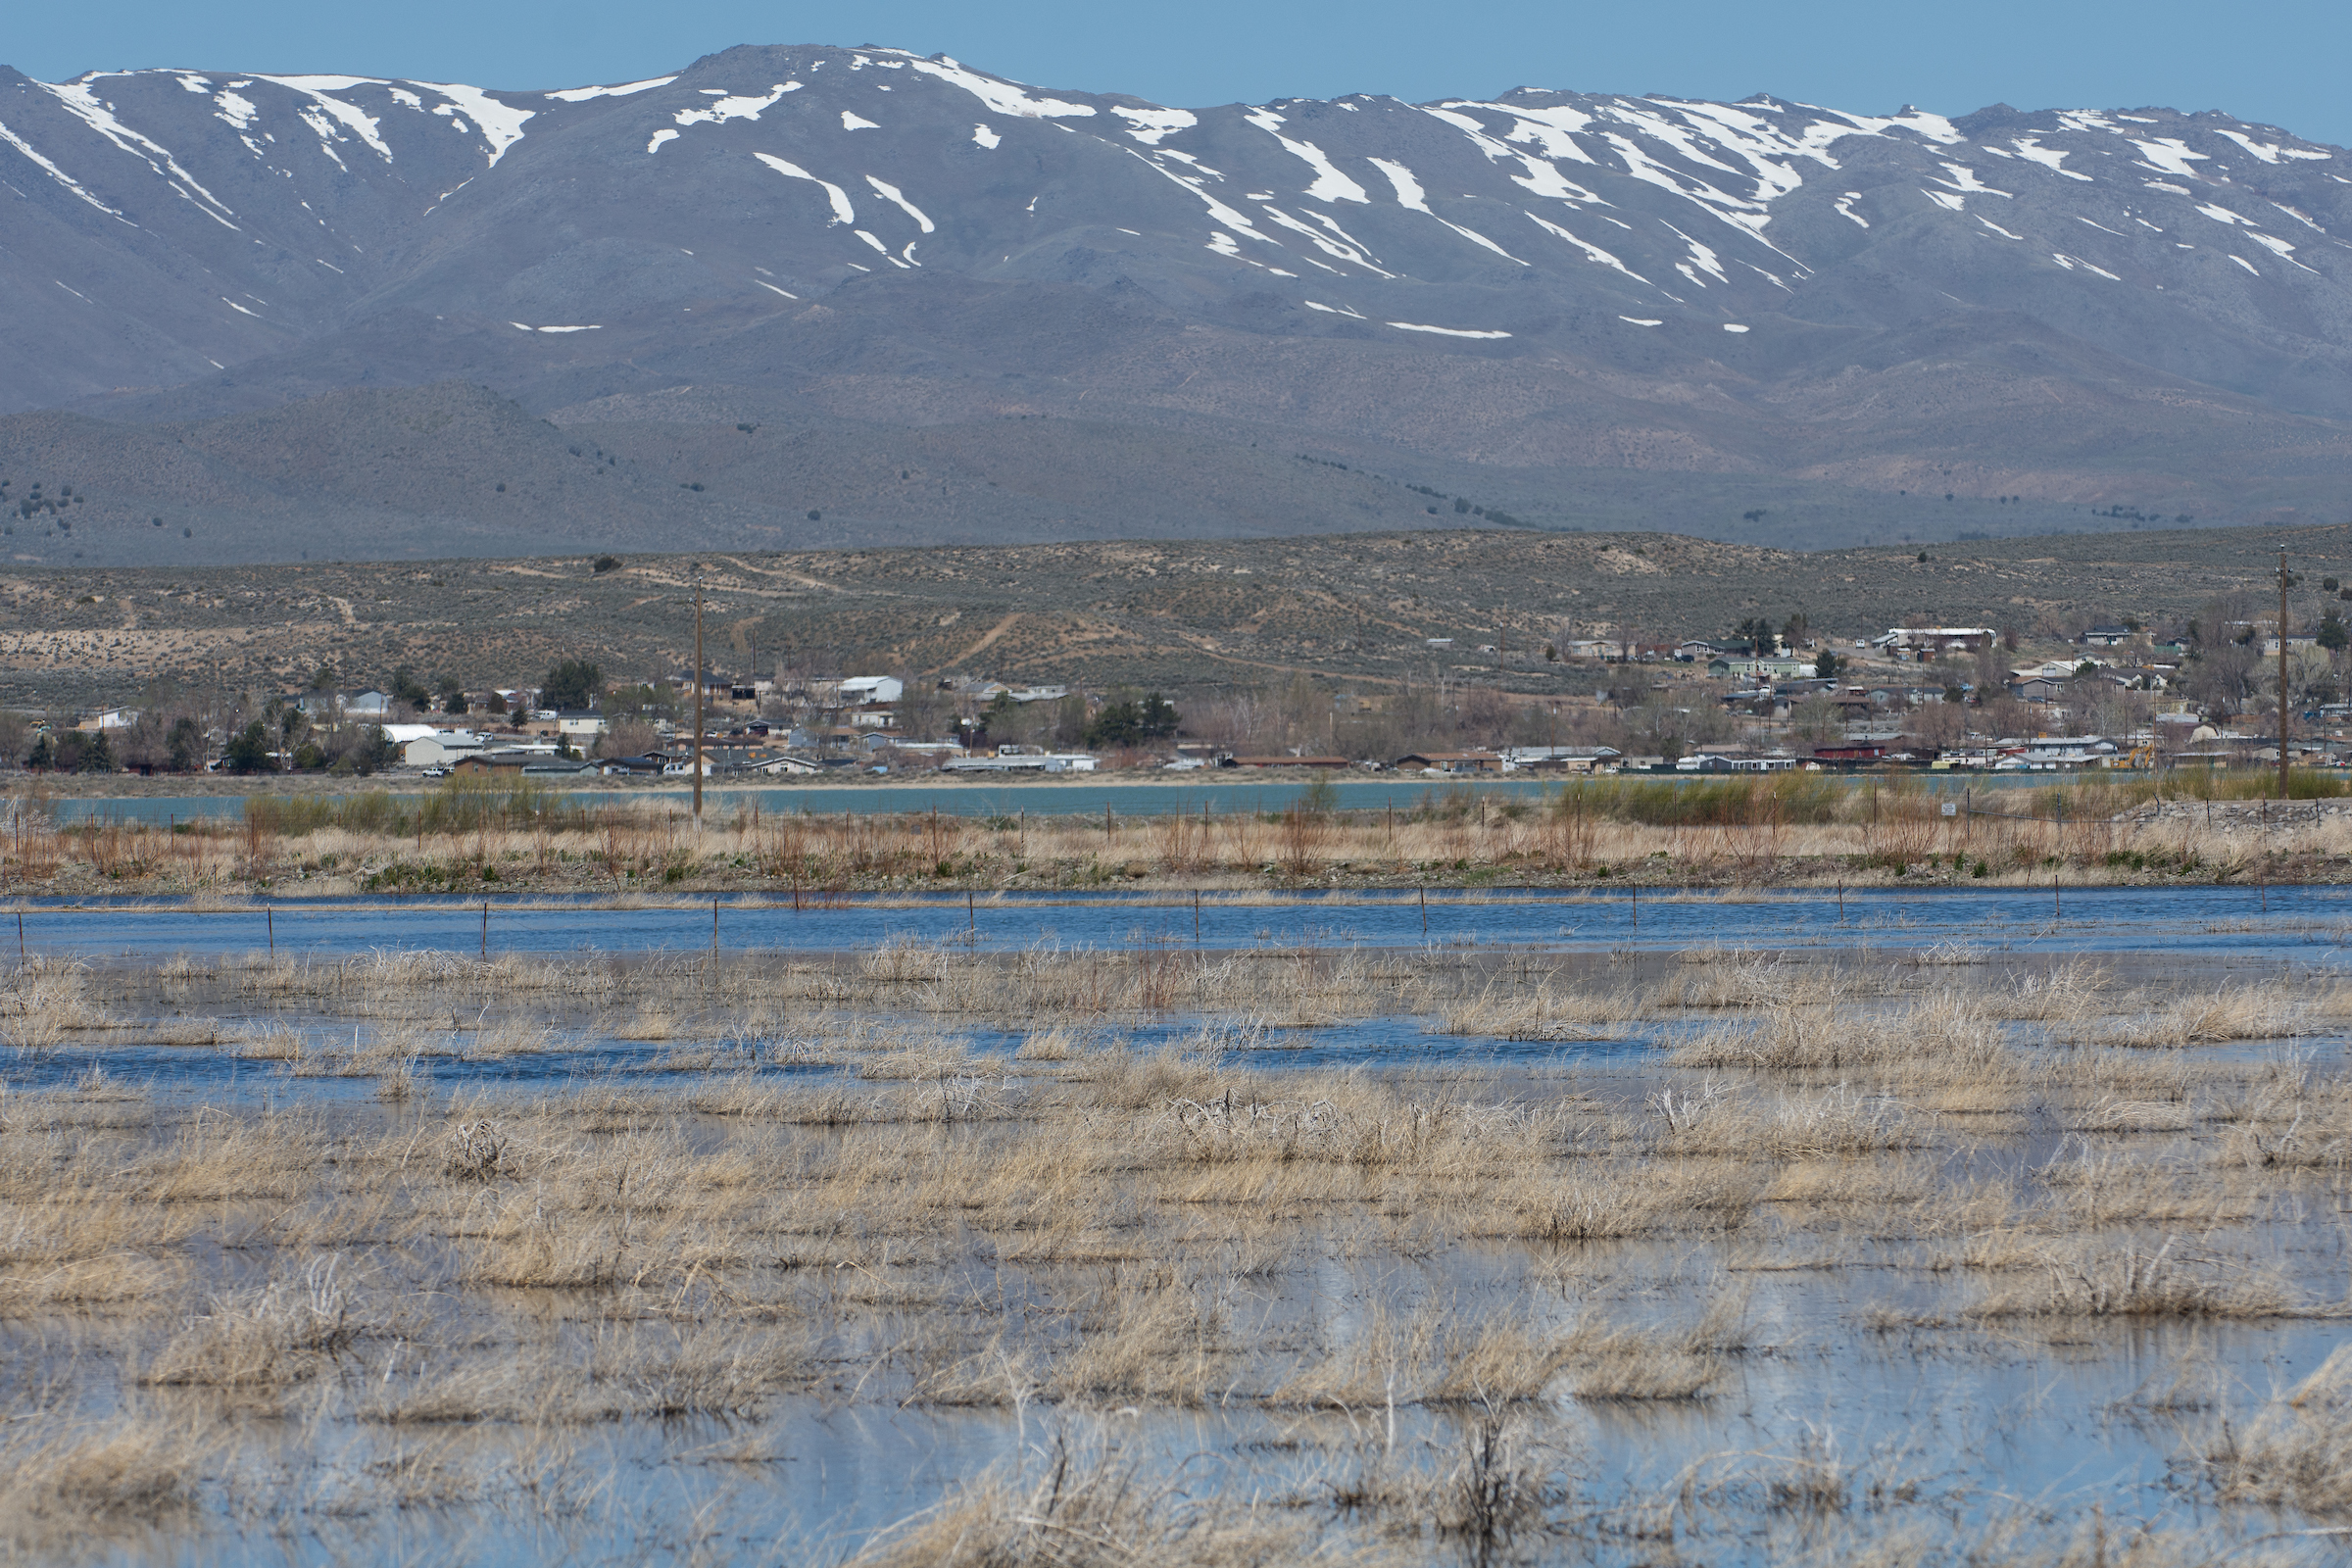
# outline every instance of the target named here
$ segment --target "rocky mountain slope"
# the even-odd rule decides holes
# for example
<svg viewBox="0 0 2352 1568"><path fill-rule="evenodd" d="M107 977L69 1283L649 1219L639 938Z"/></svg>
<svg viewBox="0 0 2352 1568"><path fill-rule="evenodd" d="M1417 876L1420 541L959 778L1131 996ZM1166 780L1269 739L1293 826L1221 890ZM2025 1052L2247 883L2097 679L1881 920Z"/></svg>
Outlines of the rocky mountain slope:
<svg viewBox="0 0 2352 1568"><path fill-rule="evenodd" d="M2222 116L2166 110L1853 114L1761 98L1733 105L1536 90L1421 105L1369 96L1179 111L1113 94L1036 88L893 49L735 48L649 81L543 93L360 78L152 70L45 84L0 69L0 500L4 552L25 561L159 563L340 556L1233 534L1452 524L1467 507L1544 527L1655 525L1786 547L2179 521L2334 519L2352 486L2352 155Z"/></svg>

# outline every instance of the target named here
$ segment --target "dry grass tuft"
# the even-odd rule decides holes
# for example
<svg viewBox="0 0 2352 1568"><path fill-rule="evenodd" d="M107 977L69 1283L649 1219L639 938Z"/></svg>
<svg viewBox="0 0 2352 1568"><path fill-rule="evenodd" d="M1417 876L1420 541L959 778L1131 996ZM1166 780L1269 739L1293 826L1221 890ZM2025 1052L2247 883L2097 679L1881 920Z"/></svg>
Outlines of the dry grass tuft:
<svg viewBox="0 0 2352 1568"><path fill-rule="evenodd" d="M1195 1488L1148 1474L1140 1457L1118 1453L1098 1430L1074 1436L1058 1427L1051 1448L1024 1470L999 1471L959 1486L939 1503L878 1536L850 1561L864 1568L1116 1568L1146 1563L1173 1568L1242 1568L1311 1560L1319 1528L1297 1509L1232 1494L1197 1499Z"/></svg>
<svg viewBox="0 0 2352 1568"><path fill-rule="evenodd" d="M2209 1478L2220 1499L2290 1507L2323 1519L2352 1516L2352 1347L2338 1346L2316 1371L2285 1396L2273 1398L2241 1429L2225 1422L2204 1456Z"/></svg>
<svg viewBox="0 0 2352 1568"><path fill-rule="evenodd" d="M145 1384L267 1390L278 1389L313 1378L355 1344L362 1332L332 1257L315 1262L300 1282L278 1280L266 1286L215 1297L208 1310L189 1319L138 1375Z"/></svg>

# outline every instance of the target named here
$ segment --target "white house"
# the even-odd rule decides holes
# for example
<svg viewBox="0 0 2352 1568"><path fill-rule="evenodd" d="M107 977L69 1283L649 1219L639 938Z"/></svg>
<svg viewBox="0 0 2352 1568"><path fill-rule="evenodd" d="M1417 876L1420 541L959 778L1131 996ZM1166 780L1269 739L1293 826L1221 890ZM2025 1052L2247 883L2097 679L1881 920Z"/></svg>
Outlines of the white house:
<svg viewBox="0 0 2352 1568"><path fill-rule="evenodd" d="M448 766L466 757L482 755L488 748L489 738L482 734L463 730L443 731L420 725L392 725L384 727L387 737L400 749L405 764L416 767ZM407 734L405 740L395 731Z"/></svg>
<svg viewBox="0 0 2352 1568"><path fill-rule="evenodd" d="M564 711L557 715L558 732L564 737L592 737L604 735L608 730L607 721L601 713L582 711Z"/></svg>
<svg viewBox="0 0 2352 1568"><path fill-rule="evenodd" d="M1991 645L1999 635L1996 629L1987 627L1926 626L1890 628L1880 637L1872 640L1875 645L1892 652L1919 650L1941 652L1973 652Z"/></svg>
<svg viewBox="0 0 2352 1568"><path fill-rule="evenodd" d="M343 703L343 711L350 716L365 718L381 718L389 713L392 703L391 697L384 692L370 690L350 698Z"/></svg>
<svg viewBox="0 0 2352 1568"><path fill-rule="evenodd" d="M885 675L848 677L839 683L838 694L841 701L848 705L889 704L898 702L904 695L904 683L899 678Z"/></svg>

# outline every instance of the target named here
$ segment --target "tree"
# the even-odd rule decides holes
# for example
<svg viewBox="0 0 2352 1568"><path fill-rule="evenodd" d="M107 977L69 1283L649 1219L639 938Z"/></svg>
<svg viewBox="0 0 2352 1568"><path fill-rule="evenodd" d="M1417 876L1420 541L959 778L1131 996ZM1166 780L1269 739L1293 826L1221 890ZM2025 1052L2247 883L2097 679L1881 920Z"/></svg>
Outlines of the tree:
<svg viewBox="0 0 2352 1568"><path fill-rule="evenodd" d="M448 694L444 702L442 710L447 714L458 715L467 713L468 706L466 694L462 691L453 691Z"/></svg>
<svg viewBox="0 0 2352 1568"><path fill-rule="evenodd" d="M2330 611L2323 618L2315 633L2315 640L2318 646L2332 654L2342 652L2348 645L2352 645L2352 635L2334 612Z"/></svg>
<svg viewBox="0 0 2352 1568"><path fill-rule="evenodd" d="M368 726L364 732L359 743L339 760L338 766L348 762L355 771L365 775L389 765L397 759L397 751L381 726Z"/></svg>
<svg viewBox="0 0 2352 1568"><path fill-rule="evenodd" d="M201 764L202 731L191 717L182 716L173 723L168 737L170 770L176 772L195 771Z"/></svg>
<svg viewBox="0 0 2352 1568"><path fill-rule="evenodd" d="M1841 734L1842 711L1827 694L1815 693L1802 698L1790 710L1790 733L1792 738L1809 747L1827 744Z"/></svg>
<svg viewBox="0 0 2352 1568"><path fill-rule="evenodd" d="M1085 743L1091 747L1130 747L1174 736L1181 717L1160 693L1153 692L1139 702L1131 699L1106 703L1085 729Z"/></svg>
<svg viewBox="0 0 2352 1568"><path fill-rule="evenodd" d="M627 758L642 757L661 749L661 737L651 723L633 719L609 720L609 727L596 741L593 754L602 758Z"/></svg>
<svg viewBox="0 0 2352 1568"><path fill-rule="evenodd" d="M270 766L269 730L262 720L254 719L227 743L223 760L231 772L244 774L267 771Z"/></svg>
<svg viewBox="0 0 2352 1568"><path fill-rule="evenodd" d="M1772 650L1776 635L1776 629L1767 617L1754 616L1741 620L1735 631L1735 639L1749 643L1755 658L1766 657Z"/></svg>
<svg viewBox="0 0 2352 1568"><path fill-rule="evenodd" d="M1828 680L1838 679L1844 662L1835 651L1825 646L1815 659L1814 671L1817 678Z"/></svg>
<svg viewBox="0 0 2352 1568"><path fill-rule="evenodd" d="M337 683L336 671L332 663L321 663L315 672L310 683L310 690L314 693L323 694L334 690Z"/></svg>
<svg viewBox="0 0 2352 1568"><path fill-rule="evenodd" d="M562 661L548 671L542 689L543 706L560 710L576 710L591 708L602 693L603 679L601 669L592 662L575 659Z"/></svg>
<svg viewBox="0 0 2352 1568"><path fill-rule="evenodd" d="M411 668L405 665L396 668L392 675L390 696L396 701L407 704L412 710L420 712L429 711L432 706L432 693L419 682Z"/></svg>

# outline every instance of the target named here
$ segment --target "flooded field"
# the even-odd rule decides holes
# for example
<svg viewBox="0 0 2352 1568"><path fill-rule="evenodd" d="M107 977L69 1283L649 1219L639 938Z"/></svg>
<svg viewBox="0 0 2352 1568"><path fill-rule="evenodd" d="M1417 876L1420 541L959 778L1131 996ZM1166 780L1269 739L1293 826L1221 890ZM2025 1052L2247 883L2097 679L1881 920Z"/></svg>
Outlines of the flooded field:
<svg viewBox="0 0 2352 1568"><path fill-rule="evenodd" d="M34 906L0 993L1 1550L43 1560L806 1561L998 1564L1404 1562L2160 1564L2341 1561L2352 1504L2352 1267L2344 1220L2352 1139L2340 899L2329 889L2115 890L2051 899L2008 888L1905 896L1589 899L1351 899L1186 901L1084 898L736 906L676 907L493 906L403 900L252 908Z"/></svg>

